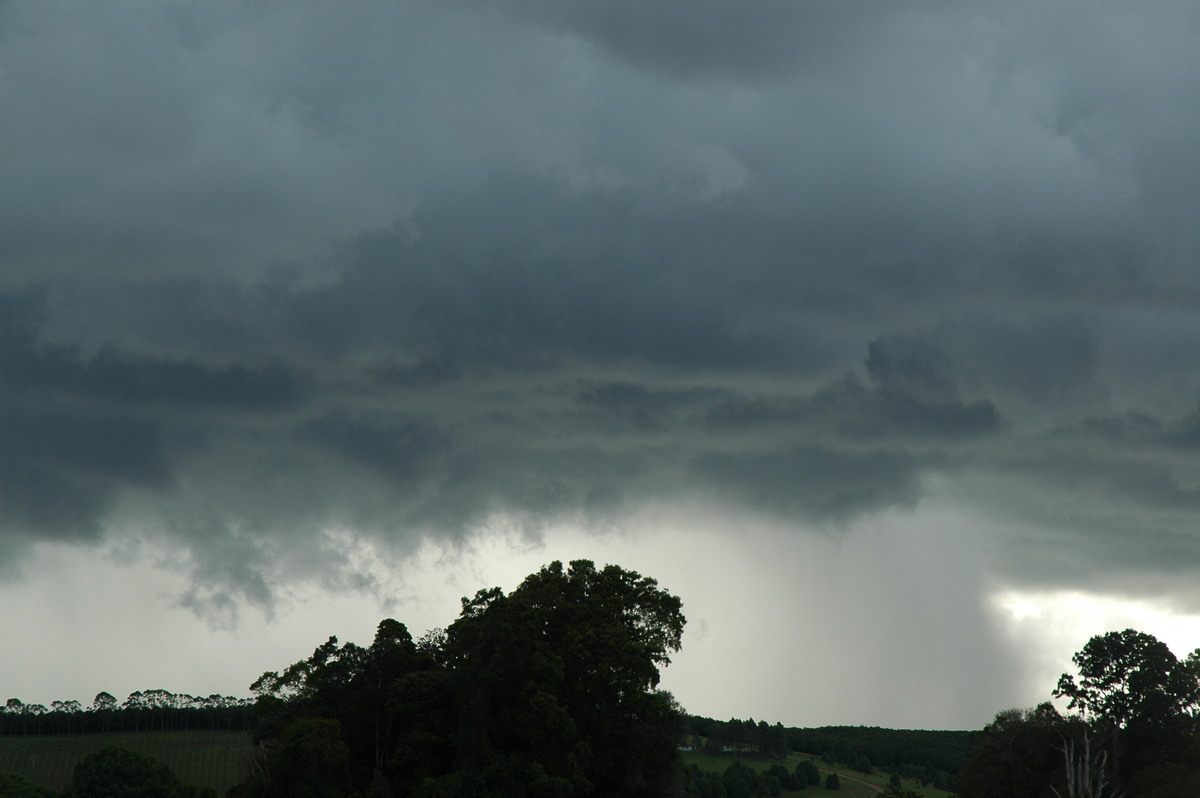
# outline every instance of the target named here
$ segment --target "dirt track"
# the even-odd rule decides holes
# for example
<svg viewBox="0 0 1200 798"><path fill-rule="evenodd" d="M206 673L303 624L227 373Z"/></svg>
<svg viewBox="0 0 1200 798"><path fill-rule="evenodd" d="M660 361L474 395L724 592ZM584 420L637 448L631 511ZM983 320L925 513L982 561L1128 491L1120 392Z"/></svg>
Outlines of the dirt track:
<svg viewBox="0 0 1200 798"><path fill-rule="evenodd" d="M850 776L844 774L839 772L838 774L839 780L843 780L852 781L868 787L877 792L883 792L884 788L866 781Z"/></svg>

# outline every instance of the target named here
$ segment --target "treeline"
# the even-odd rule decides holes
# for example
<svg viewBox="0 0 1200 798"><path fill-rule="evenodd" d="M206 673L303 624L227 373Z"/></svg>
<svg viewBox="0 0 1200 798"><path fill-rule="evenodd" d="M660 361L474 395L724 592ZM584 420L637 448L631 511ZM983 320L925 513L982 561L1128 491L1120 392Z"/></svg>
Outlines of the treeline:
<svg viewBox="0 0 1200 798"><path fill-rule="evenodd" d="M953 790L956 776L966 764L978 733L965 731L896 730L873 727L856 727L840 726L788 730L788 743L795 750L816 753L829 764L839 764L868 773L877 768L941 789Z"/></svg>
<svg viewBox="0 0 1200 798"><path fill-rule="evenodd" d="M732 719L728 721L720 721L704 717L688 715L685 719L686 744L712 754L754 754L767 758L783 758L792 750L787 739L787 730L778 722L772 725L763 721Z"/></svg>
<svg viewBox="0 0 1200 798"><path fill-rule="evenodd" d="M906 766L956 773L962 770L978 735L978 731L952 731L906 730L859 726L831 726L815 728L791 728L787 730L788 743L795 750L811 752L830 757L832 761L850 765L855 757L867 759L874 766L896 769Z"/></svg>
<svg viewBox="0 0 1200 798"><path fill-rule="evenodd" d="M768 759L779 759L791 752L818 754L829 765L838 765L870 774L877 768L942 789L953 790L956 775L965 766L978 732L954 731L898 730L871 727L845 727L793 728L752 719L721 721L699 716L687 716L685 723L687 735L686 744L711 754L755 755Z"/></svg>
<svg viewBox="0 0 1200 798"><path fill-rule="evenodd" d="M254 727L256 720L252 699L214 694L206 697L178 694L161 689L132 692L123 703L107 691L97 694L90 705L85 707L78 700L55 700L48 706L38 703L25 703L17 698L9 698L0 711L0 735L52 735L105 733L117 731L236 730L248 731Z"/></svg>

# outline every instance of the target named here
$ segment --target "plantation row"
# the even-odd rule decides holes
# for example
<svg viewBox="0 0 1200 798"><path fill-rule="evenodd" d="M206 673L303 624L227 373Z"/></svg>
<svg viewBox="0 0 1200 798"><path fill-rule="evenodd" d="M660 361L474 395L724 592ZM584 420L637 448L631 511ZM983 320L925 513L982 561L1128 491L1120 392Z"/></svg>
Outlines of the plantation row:
<svg viewBox="0 0 1200 798"><path fill-rule="evenodd" d="M173 693L160 689L133 692L121 703L107 691L99 693L88 708L76 700L54 701L48 706L39 703L27 704L16 698L10 698L0 710L0 735L47 735L106 733L115 731L248 730L254 728L255 718L252 699L217 695L202 697Z"/></svg>

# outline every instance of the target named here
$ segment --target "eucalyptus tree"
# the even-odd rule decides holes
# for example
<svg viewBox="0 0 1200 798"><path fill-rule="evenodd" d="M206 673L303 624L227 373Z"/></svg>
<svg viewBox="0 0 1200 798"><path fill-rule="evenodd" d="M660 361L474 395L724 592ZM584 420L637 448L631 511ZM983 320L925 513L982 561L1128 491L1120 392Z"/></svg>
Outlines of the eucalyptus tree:
<svg viewBox="0 0 1200 798"><path fill-rule="evenodd" d="M102 733L110 731L113 720L119 708L119 703L113 695L105 691L101 691L94 698L89 712L100 721Z"/></svg>

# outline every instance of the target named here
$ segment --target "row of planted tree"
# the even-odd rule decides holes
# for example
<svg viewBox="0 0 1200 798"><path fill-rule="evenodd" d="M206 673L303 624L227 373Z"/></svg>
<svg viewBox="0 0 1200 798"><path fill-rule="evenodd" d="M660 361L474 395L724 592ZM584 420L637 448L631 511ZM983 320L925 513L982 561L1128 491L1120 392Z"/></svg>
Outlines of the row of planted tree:
<svg viewBox="0 0 1200 798"><path fill-rule="evenodd" d="M214 694L206 697L178 694L162 689L131 692L123 703L110 693L103 691L96 695L91 705L85 706L76 700L54 700L49 706L38 703L25 703L17 698L9 698L0 711L0 735L22 735L104 733L115 731L230 730L250 730L256 722L252 699Z"/></svg>

